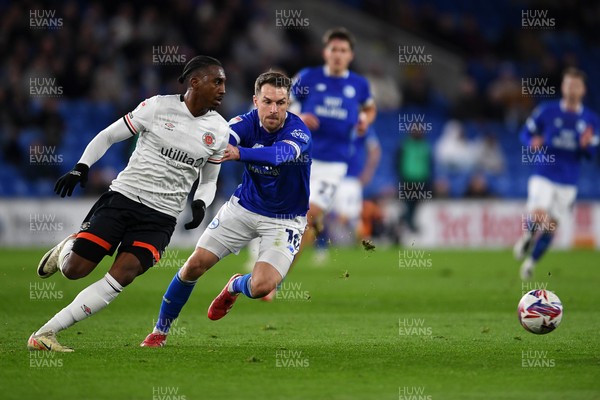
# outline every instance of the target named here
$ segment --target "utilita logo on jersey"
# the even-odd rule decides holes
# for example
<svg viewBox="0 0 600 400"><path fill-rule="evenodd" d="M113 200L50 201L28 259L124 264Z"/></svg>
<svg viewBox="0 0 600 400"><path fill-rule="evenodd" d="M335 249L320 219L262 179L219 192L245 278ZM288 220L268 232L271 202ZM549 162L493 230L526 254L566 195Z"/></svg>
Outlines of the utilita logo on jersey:
<svg viewBox="0 0 600 400"><path fill-rule="evenodd" d="M171 148L167 149L163 147L161 149L161 153L164 157L168 158L167 163L178 168L181 166L177 163L185 164L196 168L203 164L204 159L202 158L195 159L189 156L187 152L177 149Z"/></svg>

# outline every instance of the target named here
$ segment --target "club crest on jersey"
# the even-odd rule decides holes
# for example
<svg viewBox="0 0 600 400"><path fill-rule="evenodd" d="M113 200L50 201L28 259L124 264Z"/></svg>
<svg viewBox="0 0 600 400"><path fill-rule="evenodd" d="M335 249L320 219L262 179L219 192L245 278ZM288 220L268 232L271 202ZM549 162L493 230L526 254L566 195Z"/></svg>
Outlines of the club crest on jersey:
<svg viewBox="0 0 600 400"><path fill-rule="evenodd" d="M326 90L326 85L323 83L318 83L315 88L317 91L322 92Z"/></svg>
<svg viewBox="0 0 600 400"><path fill-rule="evenodd" d="M309 137L308 136L305 132L300 129L296 129L291 132L291 135L296 138L301 140L306 143L309 141Z"/></svg>
<svg viewBox="0 0 600 400"><path fill-rule="evenodd" d="M205 145L210 147L214 145L215 141L215 137L213 133L209 132L203 133L202 140Z"/></svg>
<svg viewBox="0 0 600 400"><path fill-rule="evenodd" d="M80 228L81 231L85 231L85 230L89 229L90 225L91 225L90 222L86 222L82 223L82 224Z"/></svg>
<svg viewBox="0 0 600 400"><path fill-rule="evenodd" d="M344 97L345 96L348 98L353 98L356 94L356 92L353 86L347 85L343 88Z"/></svg>

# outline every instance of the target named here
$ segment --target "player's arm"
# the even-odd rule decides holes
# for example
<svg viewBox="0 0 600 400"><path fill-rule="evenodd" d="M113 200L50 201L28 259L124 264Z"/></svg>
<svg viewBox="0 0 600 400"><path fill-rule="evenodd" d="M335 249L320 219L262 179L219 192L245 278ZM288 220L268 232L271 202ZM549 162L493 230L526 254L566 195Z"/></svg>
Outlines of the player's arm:
<svg viewBox="0 0 600 400"><path fill-rule="evenodd" d="M581 135L579 139L579 150L581 154L585 157L589 159L593 157L596 153L598 149L600 142L600 136L598 133L598 128L594 129L594 126L598 126L598 121L597 120L589 124Z"/></svg>
<svg viewBox="0 0 600 400"><path fill-rule="evenodd" d="M531 147L535 150L542 146L544 142L544 138L542 133L543 125L542 119L543 109L542 107L537 107L534 111L531 116L527 119L520 132L519 136L521 143L525 146Z"/></svg>
<svg viewBox="0 0 600 400"><path fill-rule="evenodd" d="M83 154L78 162L73 169L63 176L56 182L54 190L56 194L60 194L63 197L72 195L74 189L78 183L83 189L87 181L87 177L90 166L100 159L113 144L127 139L132 137L132 133L122 119L116 121L96 135L86 147Z"/></svg>
<svg viewBox="0 0 600 400"><path fill-rule="evenodd" d="M218 177L220 170L220 162L211 162L209 159L200 172L198 187L194 195L191 207L192 209L192 220L184 225L186 230L197 228L204 219L206 208L211 205L215 197Z"/></svg>
<svg viewBox="0 0 600 400"><path fill-rule="evenodd" d="M359 179L360 179L362 185L365 186L371 181L379 164L381 157L381 147L378 140L375 138L368 138L367 141L367 159L364 167Z"/></svg>
<svg viewBox="0 0 600 400"><path fill-rule="evenodd" d="M193 229L199 226L205 215L206 208L211 205L215 197L217 186L217 182L220 170L220 166L222 161L227 143L223 141L218 148L209 158L206 163L199 172L198 186L193 198L191 206L192 210L192 220L184 225L185 229Z"/></svg>
<svg viewBox="0 0 600 400"><path fill-rule="evenodd" d="M317 130L320 125L320 120L314 113L302 112L303 105L309 92L309 88L307 83L308 79L306 78L307 70L301 70L297 75L292 78L293 83L290 92L290 98L291 102L288 111L299 116L305 125L311 130Z"/></svg>
<svg viewBox="0 0 600 400"><path fill-rule="evenodd" d="M377 109L374 101L372 99L361 106L361 109L359 113L357 131L360 136L364 135L367 131L369 126L373 123L376 117L377 113Z"/></svg>
<svg viewBox="0 0 600 400"><path fill-rule="evenodd" d="M125 125L122 120L118 120L96 135L87 146L79 161L81 163L90 166L100 159L113 144L123 141L132 137L133 135Z"/></svg>
<svg viewBox="0 0 600 400"><path fill-rule="evenodd" d="M297 143L288 139L276 142L271 146L256 148L237 147L229 144L225 152L224 161L233 160L238 160L244 162L260 165L278 166L283 163L296 160L301 157L302 151L301 146Z"/></svg>
<svg viewBox="0 0 600 400"><path fill-rule="evenodd" d="M364 79L360 90L359 88L359 99L361 102L360 110L358 118L357 130L358 136L363 136L367 131L369 127L374 121L376 117L377 113L376 105L371 93L370 86L368 80Z"/></svg>

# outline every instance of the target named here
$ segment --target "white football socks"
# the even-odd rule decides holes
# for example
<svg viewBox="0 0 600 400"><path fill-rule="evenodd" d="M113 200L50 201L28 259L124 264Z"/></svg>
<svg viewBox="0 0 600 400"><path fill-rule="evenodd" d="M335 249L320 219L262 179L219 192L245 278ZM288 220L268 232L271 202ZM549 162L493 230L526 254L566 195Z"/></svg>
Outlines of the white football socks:
<svg viewBox="0 0 600 400"><path fill-rule="evenodd" d="M82 290L70 304L59 312L35 333L38 334L52 330L56 333L67 328L91 315L100 311L116 298L123 288L108 272L102 279Z"/></svg>

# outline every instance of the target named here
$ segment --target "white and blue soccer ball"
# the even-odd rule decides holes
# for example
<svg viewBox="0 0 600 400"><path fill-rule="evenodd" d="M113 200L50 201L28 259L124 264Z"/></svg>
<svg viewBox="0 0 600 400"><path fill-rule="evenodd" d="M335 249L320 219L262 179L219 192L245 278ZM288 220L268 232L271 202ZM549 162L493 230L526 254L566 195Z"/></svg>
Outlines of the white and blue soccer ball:
<svg viewBox="0 0 600 400"><path fill-rule="evenodd" d="M518 307L518 315L520 323L526 330L535 334L546 334L556 329L561 321L563 313L563 306L557 295L550 291L542 289L536 289L530 291L523 296L520 301Z"/></svg>

